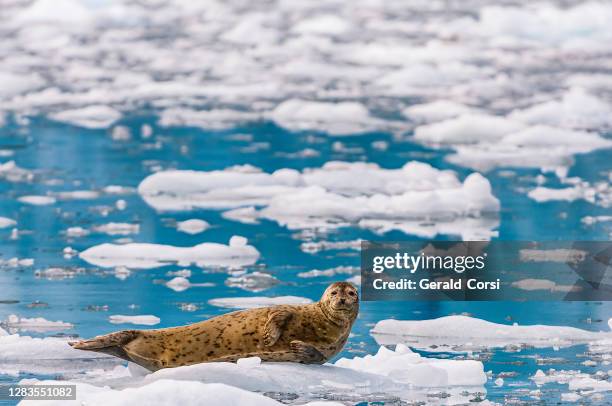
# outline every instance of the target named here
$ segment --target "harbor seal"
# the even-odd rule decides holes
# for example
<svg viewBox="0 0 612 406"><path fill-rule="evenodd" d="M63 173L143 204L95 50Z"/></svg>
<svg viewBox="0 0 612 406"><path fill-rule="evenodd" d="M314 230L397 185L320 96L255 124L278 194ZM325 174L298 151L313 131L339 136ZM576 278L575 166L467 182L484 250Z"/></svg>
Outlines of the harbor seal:
<svg viewBox="0 0 612 406"><path fill-rule="evenodd" d="M358 292L349 282L335 282L326 289L319 302L306 305L283 305L232 312L190 325L152 330L126 330L71 343L72 348L109 354L138 364L152 371L162 369L207 362L233 362L245 357L260 357L262 361L291 362L310 364L322 364L341 351L347 340L359 308Z"/></svg>

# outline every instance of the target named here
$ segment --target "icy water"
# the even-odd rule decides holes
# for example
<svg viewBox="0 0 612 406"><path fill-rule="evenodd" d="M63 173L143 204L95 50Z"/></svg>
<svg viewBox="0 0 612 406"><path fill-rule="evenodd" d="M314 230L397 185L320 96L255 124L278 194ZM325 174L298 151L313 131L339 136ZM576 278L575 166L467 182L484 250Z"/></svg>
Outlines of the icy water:
<svg viewBox="0 0 612 406"><path fill-rule="evenodd" d="M88 337L132 326L108 322L109 315L153 314L162 320L156 327L166 327L199 321L228 311L208 304L209 299L223 297L296 295L317 300L327 284L350 276L299 278L297 273L315 269L326 269L342 265L359 267L359 253L355 250L304 252L299 247L304 240L352 240L357 239L396 240L417 238L396 231L380 235L353 226L325 235L304 235L267 221L252 225L226 220L216 210L199 210L183 213L157 213L134 192L119 196L104 194L94 199L58 199L56 203L39 207L17 202L16 197L79 190L98 191L111 184L134 188L154 170L169 169L217 170L239 164L251 164L269 172L277 169L318 167L330 160L377 162L382 168L396 168L413 159L430 163L436 167L455 170L463 179L470 171L444 161L445 150L430 150L406 140L396 141L388 134L376 133L355 137L331 138L313 132L291 133L267 122L215 133L193 128L158 128L153 117L141 116L122 121L131 131L130 139L114 140L109 131L83 129L35 118L27 128L12 124L0 129L0 149L13 152L8 159L33 172L30 180L0 179L1 215L17 220L18 233L9 228L0 230L1 258L34 258L34 266L5 267L0 272L0 320L11 314L74 323L74 328L42 335L61 334ZM127 277L118 278L113 269L99 269L73 256L66 247L79 251L101 243L128 238L136 242L191 246L205 241L226 243L232 235L243 235L261 252L261 259L251 269L273 274L280 282L259 292L226 286L227 272L191 266L191 283L215 283L214 287L194 287L178 292L162 284L172 278L166 273L186 268L173 265L149 270L133 270ZM376 352L378 346L368 331L381 319L428 319L446 315L464 313L498 323L565 325L590 330L608 330L607 321L612 314L610 303L465 303L455 302L421 303L404 302L384 303L364 302L350 339L341 356L349 357ZM606 210L583 201L537 203L526 196L523 189L533 187L538 170L505 170L489 172L494 194L501 202L499 239L608 240L611 234L610 223L583 224L582 217L606 214ZM528 349L518 352L499 350L471 355L484 361L485 370L494 373L486 385L488 399L501 402L516 400L539 403L535 384L529 378L539 369L580 370L589 373L607 369L605 365L584 366L586 346L559 349ZM598 181L609 166L609 150L578 156L569 176ZM110 222L139 224L139 232L121 237L99 233L70 238L65 231L72 226L87 229ZM176 230L175 222L195 218L206 220L213 227L193 236ZM542 387L540 397L550 403L568 390L561 385L549 384ZM49 279L35 274L53 267L76 271L71 277ZM321 155L307 158L290 155L306 148L315 148ZM1 382L15 382L26 377L48 378L23 374L17 376L1 375ZM153 127L153 137L142 139L139 128L145 123ZM388 141L388 151L380 151L372 146L374 141ZM492 383L501 372L506 377L502 388ZM122 211L117 203L121 198L126 204ZM441 235L441 240L454 237Z"/></svg>

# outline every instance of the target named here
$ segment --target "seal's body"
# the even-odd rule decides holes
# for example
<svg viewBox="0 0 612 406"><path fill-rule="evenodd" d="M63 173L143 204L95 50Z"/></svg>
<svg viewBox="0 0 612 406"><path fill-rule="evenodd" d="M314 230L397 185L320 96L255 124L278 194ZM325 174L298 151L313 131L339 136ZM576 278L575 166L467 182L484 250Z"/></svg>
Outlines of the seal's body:
<svg viewBox="0 0 612 406"><path fill-rule="evenodd" d="M318 303L296 306L284 305L233 312L191 325L155 330L127 330L72 343L73 348L110 354L136 363L150 370L188 365L205 362L232 361L247 357L259 357L264 361L311 363L323 363L338 353L345 344L358 312L359 301L356 289L350 283L338 282L329 286Z"/></svg>

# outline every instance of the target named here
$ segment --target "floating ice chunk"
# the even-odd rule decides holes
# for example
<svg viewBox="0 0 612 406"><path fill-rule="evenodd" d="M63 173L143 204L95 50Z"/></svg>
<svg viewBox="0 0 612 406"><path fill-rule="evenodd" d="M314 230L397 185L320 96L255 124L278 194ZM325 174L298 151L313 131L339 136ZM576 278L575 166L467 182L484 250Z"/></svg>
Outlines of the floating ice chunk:
<svg viewBox="0 0 612 406"><path fill-rule="evenodd" d="M67 191L55 193L54 196L61 200L91 200L96 199L100 197L100 193L96 191L88 190L75 190L73 191Z"/></svg>
<svg viewBox="0 0 612 406"><path fill-rule="evenodd" d="M2 83L2 87L0 87L0 99L8 99L13 96L31 91L41 87L46 83L41 76L35 73L25 74L18 74L10 72L4 72L0 71L0 83Z"/></svg>
<svg viewBox="0 0 612 406"><path fill-rule="evenodd" d="M334 15L319 15L299 22L291 29L296 32L308 34L323 34L334 35L343 34L351 28L350 24L346 20Z"/></svg>
<svg viewBox="0 0 612 406"><path fill-rule="evenodd" d="M319 241L305 242L300 245L300 249L304 252L314 254L322 251L335 250L346 250L348 249L360 251L361 247L362 240L351 240L349 241Z"/></svg>
<svg viewBox="0 0 612 406"><path fill-rule="evenodd" d="M29 170L20 167L13 161L10 161L0 164L0 178L5 179L10 182L20 182L29 181L33 179L33 173Z"/></svg>
<svg viewBox="0 0 612 406"><path fill-rule="evenodd" d="M259 297L242 297L222 298L212 299L208 301L209 304L218 307L229 308L246 309L270 306L279 305L299 305L312 303L312 300L303 297L291 296L266 297L261 296Z"/></svg>
<svg viewBox="0 0 612 406"><path fill-rule="evenodd" d="M181 222L177 222L177 230L189 234L197 234L202 232L206 230L210 227L209 223L203 220L199 219L189 219Z"/></svg>
<svg viewBox="0 0 612 406"><path fill-rule="evenodd" d="M510 114L509 118L529 124L542 124L559 127L583 129L593 129L608 128L612 126L612 105L594 96L589 94L581 88L573 88L564 95L561 100L541 103L522 110L516 110Z"/></svg>
<svg viewBox="0 0 612 406"><path fill-rule="evenodd" d="M191 285L190 281L185 277L179 276L177 276L165 283L165 285L173 290L178 292L183 291L188 289Z"/></svg>
<svg viewBox="0 0 612 406"><path fill-rule="evenodd" d="M215 285L211 283L191 283L186 277L182 276L177 276L165 283L167 287L175 291L180 292L188 289L192 287L210 287Z"/></svg>
<svg viewBox="0 0 612 406"><path fill-rule="evenodd" d="M20 317L14 314L10 314L1 324L10 331L25 331L42 332L59 330L70 329L74 327L73 324L60 321L50 321L41 317L29 318Z"/></svg>
<svg viewBox="0 0 612 406"><path fill-rule="evenodd" d="M73 278L78 273L84 271L81 269L66 268L54 267L49 268L35 271L35 276L38 278L42 278L54 280L61 279Z"/></svg>
<svg viewBox="0 0 612 406"><path fill-rule="evenodd" d="M106 224L95 226L92 229L93 231L110 235L125 235L138 234L140 230L140 224L124 223L118 223L112 222Z"/></svg>
<svg viewBox="0 0 612 406"><path fill-rule="evenodd" d="M7 259L4 260L0 259L0 269L3 268L11 268L30 267L34 265L34 259L30 258L20 258L22 259L15 257Z"/></svg>
<svg viewBox="0 0 612 406"><path fill-rule="evenodd" d="M93 15L81 2L73 0L37 0L15 17L17 22L21 24L48 22L49 23L72 24L85 25L92 21Z"/></svg>
<svg viewBox="0 0 612 406"><path fill-rule="evenodd" d="M427 389L441 385L455 397L462 391L468 388L475 390L479 389L486 379L482 363L477 361L461 361L426 358L402 349L394 351L383 349L374 356L340 360L336 364L316 365L301 365L293 363L259 363L249 360L249 367L236 363L205 363L182 367L161 370L145 376L143 380L130 384L140 386L163 380L213 382L233 384L243 389L251 391L293 393L298 395L327 394L333 393L338 400L348 396L352 398L356 395L366 399L375 393L382 393L409 401L426 400ZM455 398L450 404L462 403Z"/></svg>
<svg viewBox="0 0 612 406"><path fill-rule="evenodd" d="M404 116L418 123L427 123L441 121L454 118L458 116L478 113L477 109L467 106L463 104L448 100L438 100L429 103L413 105L406 108L401 112Z"/></svg>
<svg viewBox="0 0 612 406"><path fill-rule="evenodd" d="M567 393L561 393L561 400L565 402L575 402L579 401L582 397L581 395L575 392L569 392Z"/></svg>
<svg viewBox="0 0 612 406"><path fill-rule="evenodd" d="M15 220L5 217L0 217L0 229L5 228L12 227L16 225L17 224Z"/></svg>
<svg viewBox="0 0 612 406"><path fill-rule="evenodd" d="M585 260L589 253L584 250L559 248L561 249L521 249L519 253L521 262L544 262L577 263Z"/></svg>
<svg viewBox="0 0 612 406"><path fill-rule="evenodd" d="M607 3L593 2L585 2L568 8L557 7L549 3L536 3L533 7L499 6L486 6L481 9L478 23L471 25L476 33L488 38L511 38L528 43L538 43L554 45L563 45L577 38L604 40L610 38L611 33L610 26L605 22L612 18L612 8Z"/></svg>
<svg viewBox="0 0 612 406"><path fill-rule="evenodd" d="M112 368L124 362L108 355L84 351L76 350L69 346L67 339L51 337L45 338L36 338L15 334L10 335L0 328L0 370L9 370L32 374L52 375L54 376L66 374L70 375L80 373L84 370L91 368L93 359L97 368Z"/></svg>
<svg viewBox="0 0 612 406"><path fill-rule="evenodd" d="M292 194L276 196L268 206L261 210L261 217L274 220L290 229L309 228L333 228L354 223L366 228L377 228L381 224L376 221L395 220L400 224L402 219L410 220L426 217L444 224L446 220L451 222L466 216L478 216L483 213L496 213L499 209L499 201L492 195L489 182L479 174L475 173L468 176L461 187L433 190L405 192L400 194L388 195L377 194L370 196L361 196L351 197L329 192L320 187L305 188ZM396 222L388 222L388 229L396 229Z"/></svg>
<svg viewBox="0 0 612 406"><path fill-rule="evenodd" d="M561 326L534 325L526 326L498 324L475 318L464 316L448 316L430 320L410 321L390 319L379 321L370 332L379 344L393 344L405 342L416 348L439 351L452 350L467 350L477 348L496 348L511 345L530 345L539 348L554 347L562 347L599 341L612 338L612 332L594 332L571 327Z"/></svg>
<svg viewBox="0 0 612 406"><path fill-rule="evenodd" d="M284 168L269 174L252 167L235 167L222 171L201 172L189 171L169 171L152 174L139 184L139 193L148 204L159 210L191 210L195 208L239 208L225 213L226 218L254 222L260 218L273 220L290 228L337 228L355 223L363 227L386 231L396 229L417 230L421 236L426 228L428 236L446 228L463 236L474 230L470 235L489 236L497 221L484 221L484 215L498 212L500 203L492 194L489 182L479 174L471 174L462 183L452 171L439 170L420 162L409 162L399 169L383 169L376 165L364 163L329 162L320 168L305 169L302 173ZM253 205L262 206L261 210L254 209ZM462 223L454 228L448 224ZM403 228L410 222L412 227Z"/></svg>
<svg viewBox="0 0 612 406"><path fill-rule="evenodd" d="M160 116L159 123L163 127L178 126L187 126L198 127L209 130L212 129L223 129L235 127L239 124L259 120L262 116L257 113L246 111L239 111L226 109L200 110L195 110L183 108L171 108L163 111Z"/></svg>
<svg viewBox="0 0 612 406"><path fill-rule="evenodd" d="M291 99L281 103L271 112L270 117L279 125L292 131L319 130L336 136L343 135L353 135L374 130L381 125L380 121L370 116L368 109L363 104L356 102L342 102L336 103Z"/></svg>
<svg viewBox="0 0 612 406"><path fill-rule="evenodd" d="M258 212L256 208L252 206L248 207L240 208L226 211L222 213L222 217L226 219L235 221L246 224L258 224Z"/></svg>
<svg viewBox="0 0 612 406"><path fill-rule="evenodd" d="M538 187L528 192L528 196L532 199L538 202L543 202L557 200L573 201L584 197L582 190L578 187L573 187L557 189L550 188L544 187Z"/></svg>
<svg viewBox="0 0 612 406"><path fill-rule="evenodd" d="M67 110L50 114L49 117L53 120L91 129L103 129L108 128L115 122L121 118L121 113L111 107L103 105L94 105L72 110Z"/></svg>
<svg viewBox="0 0 612 406"><path fill-rule="evenodd" d="M191 247L180 247L158 244L134 243L119 245L106 243L92 247L80 253L80 258L91 264L102 267L107 267L125 266L129 268L144 269L155 268L177 263L187 263L203 266L239 267L254 264L259 257L259 252L252 246L248 245L244 237L233 236L228 245L216 243L204 243Z"/></svg>
<svg viewBox="0 0 612 406"><path fill-rule="evenodd" d="M340 266L324 270L316 270L318 269L298 273L297 276L303 278L312 278L322 276L329 277L341 274L352 275L359 272L360 268L356 267L348 266Z"/></svg>
<svg viewBox="0 0 612 406"><path fill-rule="evenodd" d="M139 387L123 389L121 390L95 386L86 383L76 382L76 400L69 404L80 405L127 405L132 404L139 405L162 406L170 403L188 406L201 405L204 399L207 405L214 406L238 406L242 405L265 406L281 406L282 403L259 394L240 389L229 385L217 383L205 383L194 381L179 381L168 379L162 379ZM67 401L45 401L46 404L55 406L66 405ZM24 406L37 406L37 401L22 400L20 404ZM40 384L49 385L67 383L62 381L39 381Z"/></svg>
<svg viewBox="0 0 612 406"><path fill-rule="evenodd" d="M37 206L50 205L54 204L57 200L53 197L49 196L29 195L25 195L27 196L22 196L17 199L18 201L23 203Z"/></svg>
<svg viewBox="0 0 612 406"><path fill-rule="evenodd" d="M549 291L555 291L566 292L579 291L581 287L576 287L569 285L559 285L555 282L550 280L544 279L523 279L518 281L512 282L511 286L522 290L531 291L536 291L540 290Z"/></svg>
<svg viewBox="0 0 612 406"><path fill-rule="evenodd" d="M585 378L576 378L569 381L568 385L568 389L572 391L585 390L596 392L612 391L612 382L605 380L596 379L589 377Z"/></svg>
<svg viewBox="0 0 612 406"><path fill-rule="evenodd" d="M401 97L402 96L408 96L426 94L430 92L437 86L448 86L461 83L470 80L474 80L480 77L485 77L489 72L485 69L472 65L456 62L450 62L446 63L416 63L391 72L384 75L375 81L376 85L384 89L384 94ZM412 48L413 53L424 48ZM414 54L408 58L414 61ZM437 57L433 59L441 59Z"/></svg>
<svg viewBox="0 0 612 406"><path fill-rule="evenodd" d="M133 316L123 315L112 315L109 317L109 321L114 324L125 324L148 325L156 325L160 323L160 318L153 315L137 315Z"/></svg>
<svg viewBox="0 0 612 406"><path fill-rule="evenodd" d="M421 387L475 386L484 385L487 380L482 363L478 361L466 360L445 360L423 357L401 344L397 344L395 351L390 350L382 345L376 354L363 357L356 357L351 359L341 358L335 364L336 366L390 377L396 381Z"/></svg>
<svg viewBox="0 0 612 406"><path fill-rule="evenodd" d="M76 227L70 227L66 229L65 234L68 237L72 238L76 238L86 236L90 234L90 231L84 228L79 226L74 226Z"/></svg>
<svg viewBox="0 0 612 406"><path fill-rule="evenodd" d="M232 287L236 287L253 292L259 292L270 288L278 284L279 280L270 274L261 272L251 272L243 275L228 277L225 282L226 285Z"/></svg>
<svg viewBox="0 0 612 406"><path fill-rule="evenodd" d="M594 133L561 129L543 125L536 125L513 133L507 134L496 141L491 140L472 145L463 145L459 142L453 145L457 152L445 158L450 162L480 170L489 170L493 168L502 166L517 167L531 167L544 169L559 168L568 168L573 162L573 155L591 152L599 149L612 148L612 141L605 139Z"/></svg>
<svg viewBox="0 0 612 406"><path fill-rule="evenodd" d="M414 138L419 141L435 144L470 144L484 142L495 142L501 139L508 134L521 130L524 126L522 123L497 116L468 114L437 123L419 126L415 129Z"/></svg>

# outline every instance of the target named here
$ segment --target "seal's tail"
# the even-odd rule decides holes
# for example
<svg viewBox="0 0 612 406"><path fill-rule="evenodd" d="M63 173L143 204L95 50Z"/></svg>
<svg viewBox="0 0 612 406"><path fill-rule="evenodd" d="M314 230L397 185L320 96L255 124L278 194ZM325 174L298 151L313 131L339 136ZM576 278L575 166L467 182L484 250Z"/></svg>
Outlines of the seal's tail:
<svg viewBox="0 0 612 406"><path fill-rule="evenodd" d="M119 332L111 333L106 335L94 337L93 339L77 341L68 343L75 349L99 352L119 357L127 360L131 360L123 348L127 344L139 336L140 332L137 330L125 330Z"/></svg>

